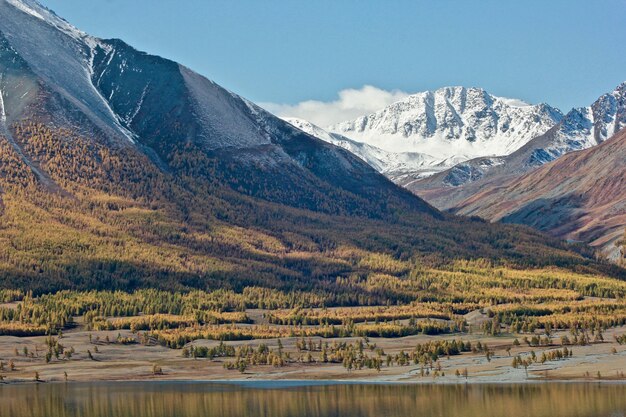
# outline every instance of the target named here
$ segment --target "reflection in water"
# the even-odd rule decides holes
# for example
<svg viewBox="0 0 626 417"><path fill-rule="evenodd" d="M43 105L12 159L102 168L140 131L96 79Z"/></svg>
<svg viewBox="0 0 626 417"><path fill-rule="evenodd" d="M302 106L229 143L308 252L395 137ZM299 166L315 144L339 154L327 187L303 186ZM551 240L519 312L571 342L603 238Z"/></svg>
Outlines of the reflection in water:
<svg viewBox="0 0 626 417"><path fill-rule="evenodd" d="M524 416L613 417L626 415L626 385L571 384L485 385L426 386L422 385L320 385L295 387L283 386L268 389L227 384L167 383L89 383L22 385L6 385L0 387L0 416L5 417L188 417L233 417L237 416L264 417L349 416L362 417L452 416L483 417L500 416L513 417Z"/></svg>

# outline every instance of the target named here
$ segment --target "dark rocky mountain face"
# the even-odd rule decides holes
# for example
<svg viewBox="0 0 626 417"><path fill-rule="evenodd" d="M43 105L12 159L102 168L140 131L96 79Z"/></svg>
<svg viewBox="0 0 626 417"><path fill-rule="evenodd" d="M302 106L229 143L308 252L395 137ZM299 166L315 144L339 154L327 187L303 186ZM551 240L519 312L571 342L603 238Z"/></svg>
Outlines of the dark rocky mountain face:
<svg viewBox="0 0 626 417"><path fill-rule="evenodd" d="M137 51L119 40L99 40L93 50L91 81L108 103L125 127L132 132L137 140L144 145L156 148L160 142L170 143L183 142L194 137L191 133L198 130L179 65L173 62Z"/></svg>
<svg viewBox="0 0 626 417"><path fill-rule="evenodd" d="M604 270L611 267L597 263L587 248L575 247L522 227L496 225L444 215L404 189L398 187L349 152L315 138L175 62L139 52L119 40L101 40L82 33L33 0L0 0L0 91L1 103L0 162L0 247L0 285L47 291L62 288L136 288L144 286L175 288L241 288L254 285L293 289L318 287L333 292L337 277L356 279L381 270L359 262L364 256L409 260L427 265L448 265L451 260L484 258L519 266L554 265L583 270ZM382 301L385 295L355 291L353 297Z"/></svg>

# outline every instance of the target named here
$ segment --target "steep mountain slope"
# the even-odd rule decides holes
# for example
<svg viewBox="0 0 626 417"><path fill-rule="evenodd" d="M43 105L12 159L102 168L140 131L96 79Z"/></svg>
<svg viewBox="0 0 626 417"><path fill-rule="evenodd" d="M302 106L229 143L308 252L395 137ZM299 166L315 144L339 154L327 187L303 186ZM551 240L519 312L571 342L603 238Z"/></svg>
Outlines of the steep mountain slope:
<svg viewBox="0 0 626 417"><path fill-rule="evenodd" d="M486 224L443 214L391 182L352 153L311 136L175 62L139 52L119 40L101 40L82 33L33 0L0 0L0 225L0 286L47 291L65 288L119 288L127 290L148 286L172 289L207 288L242 288L253 285L294 290L313 288L343 297L346 303L386 302L385 295L363 286L348 292L346 283L393 274L404 279L405 269L393 268L397 259L426 267L451 265L451 260L484 258L516 267L549 265L624 274L594 260L590 250L572 246L524 227Z"/></svg>
<svg viewBox="0 0 626 417"><path fill-rule="evenodd" d="M626 82L618 86L615 90L600 97L591 106L572 110L554 127L542 135L536 137L516 151L509 155L491 158L477 158L457 165L424 180L420 176L407 177L401 184L441 209L451 209L463 200L486 188L499 186L514 177L530 171L569 152L585 149L598 145L626 126Z"/></svg>
<svg viewBox="0 0 626 417"><path fill-rule="evenodd" d="M477 215L488 219L529 225L567 239L586 242L609 252L613 258L619 255L619 248L615 245L622 239L626 225L626 128L596 147L581 151L569 153L553 162L498 187L489 188L469 198L458 205L455 211L467 215Z"/></svg>
<svg viewBox="0 0 626 417"><path fill-rule="evenodd" d="M381 148L391 152L414 152L432 155L439 162L446 159L454 158L453 162L479 157L504 155L514 152L531 139L545 132L562 119L560 111L545 104L531 105L515 100L496 97L479 88L447 87L432 92L429 91L412 95L376 113L329 127L329 131L343 135L351 139Z"/></svg>

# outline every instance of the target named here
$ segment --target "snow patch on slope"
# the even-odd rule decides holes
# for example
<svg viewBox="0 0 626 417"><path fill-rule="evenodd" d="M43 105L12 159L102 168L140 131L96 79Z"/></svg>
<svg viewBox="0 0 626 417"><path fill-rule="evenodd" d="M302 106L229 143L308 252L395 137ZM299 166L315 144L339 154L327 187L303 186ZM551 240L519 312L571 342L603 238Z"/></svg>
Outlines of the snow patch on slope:
<svg viewBox="0 0 626 417"><path fill-rule="evenodd" d="M510 98L500 97L498 98L507 105L511 107L527 107L532 106L532 105L522 100L514 98Z"/></svg>
<svg viewBox="0 0 626 417"><path fill-rule="evenodd" d="M130 142L134 144L135 143L136 135L124 125L121 117L117 114L114 111L111 107L108 100L102 95L100 91L93 82L94 74L93 64L95 55L95 46L99 44L96 39L92 39L92 42L86 43L89 53L86 63L85 72L89 87L95 95L95 96L99 98L112 119L117 130ZM140 103L135 113L135 116L139 111Z"/></svg>
<svg viewBox="0 0 626 417"><path fill-rule="evenodd" d="M126 125L130 126L133 121L141 109L142 106L146 96L146 93L150 85L150 83L148 83L144 88L141 95L140 99L134 111L128 116L125 118Z"/></svg>
<svg viewBox="0 0 626 417"><path fill-rule="evenodd" d="M5 124L7 120L3 95L3 92L1 88L0 91L0 123ZM0 85L2 82L2 76L0 73Z"/></svg>
<svg viewBox="0 0 626 417"><path fill-rule="evenodd" d="M345 149L349 151L377 170L393 180L398 181L409 173L419 173L426 176L444 169L440 164L444 162L426 154L406 152L407 153L397 153L389 152L379 148L353 140L341 135L327 131L312 123L302 119L294 118L285 118L284 120L299 129L317 138Z"/></svg>

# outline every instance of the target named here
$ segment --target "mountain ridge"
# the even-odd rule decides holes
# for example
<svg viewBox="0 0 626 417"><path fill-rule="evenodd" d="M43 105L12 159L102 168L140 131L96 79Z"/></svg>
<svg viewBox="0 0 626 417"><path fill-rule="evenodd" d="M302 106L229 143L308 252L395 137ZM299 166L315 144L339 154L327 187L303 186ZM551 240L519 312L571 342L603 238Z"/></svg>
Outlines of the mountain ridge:
<svg viewBox="0 0 626 417"><path fill-rule="evenodd" d="M626 81L617 86L612 92L604 94L588 107L573 109L556 125L543 134L534 138L516 151L508 155L495 158L479 158L461 163L451 168L424 179L417 176L408 179L401 184L441 209L453 209L458 203L481 190L501 184L516 176L521 175L573 151L581 150L596 146L606 140L615 132L626 126Z"/></svg>
<svg viewBox="0 0 626 417"><path fill-rule="evenodd" d="M402 152L410 151L430 154L442 160L454 156L467 159L480 156L496 156L509 153L517 149L533 137L548 130L562 118L562 112L546 104L530 105L523 105L517 100L507 99L491 95L481 88L445 87L437 90L413 94L375 113L331 126L327 130L389 151Z"/></svg>

